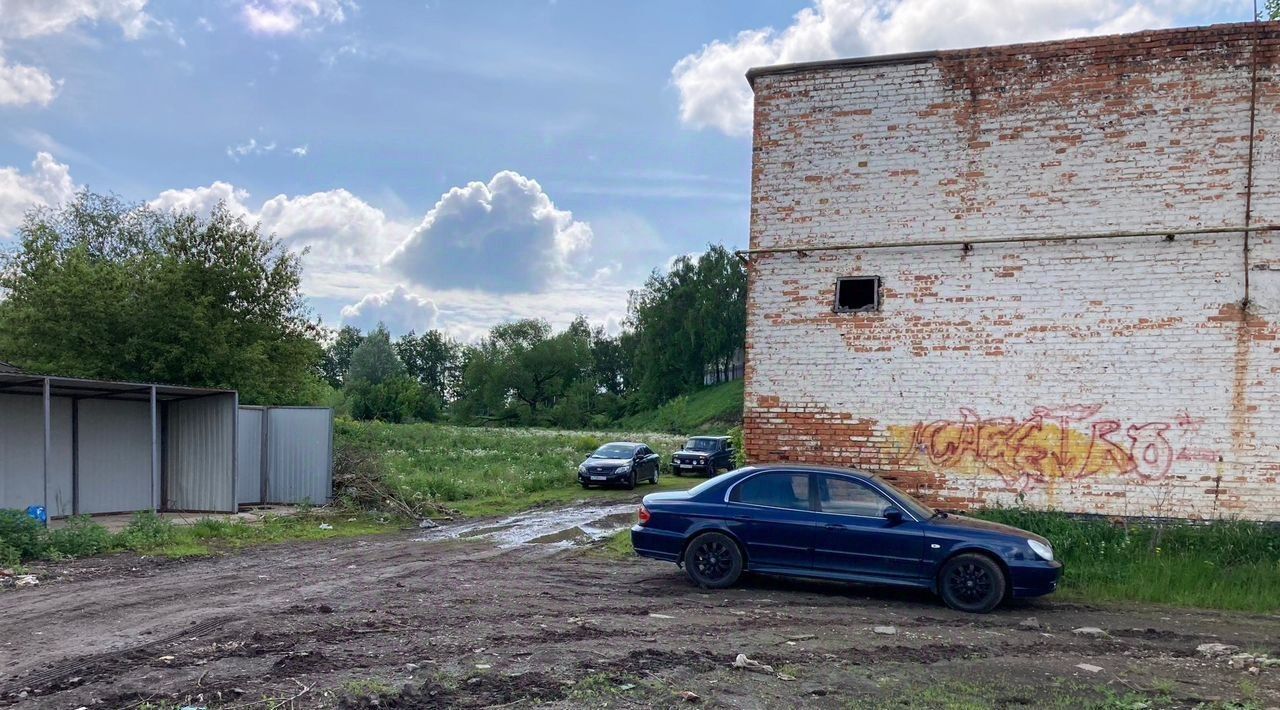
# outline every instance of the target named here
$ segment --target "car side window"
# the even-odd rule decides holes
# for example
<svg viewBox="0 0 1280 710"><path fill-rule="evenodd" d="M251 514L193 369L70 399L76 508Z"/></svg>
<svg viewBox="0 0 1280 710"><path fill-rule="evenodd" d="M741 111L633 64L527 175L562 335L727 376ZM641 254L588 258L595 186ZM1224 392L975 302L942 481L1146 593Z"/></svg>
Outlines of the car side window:
<svg viewBox="0 0 1280 710"><path fill-rule="evenodd" d="M823 475L819 487L819 503L821 512L870 517L881 517L886 506L890 505L891 501L869 486L849 478Z"/></svg>
<svg viewBox="0 0 1280 710"><path fill-rule="evenodd" d="M801 510L809 510L809 475L802 473L765 473L751 477L734 488L731 501L754 505Z"/></svg>

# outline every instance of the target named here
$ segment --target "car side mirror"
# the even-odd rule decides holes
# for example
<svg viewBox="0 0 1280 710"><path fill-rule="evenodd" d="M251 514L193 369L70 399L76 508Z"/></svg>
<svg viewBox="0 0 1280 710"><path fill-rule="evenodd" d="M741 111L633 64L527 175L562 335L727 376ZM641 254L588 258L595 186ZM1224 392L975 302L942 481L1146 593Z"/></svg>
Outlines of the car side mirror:
<svg viewBox="0 0 1280 710"><path fill-rule="evenodd" d="M892 525L896 525L902 523L904 519L903 512L898 507L891 505L885 507L882 513L883 517Z"/></svg>

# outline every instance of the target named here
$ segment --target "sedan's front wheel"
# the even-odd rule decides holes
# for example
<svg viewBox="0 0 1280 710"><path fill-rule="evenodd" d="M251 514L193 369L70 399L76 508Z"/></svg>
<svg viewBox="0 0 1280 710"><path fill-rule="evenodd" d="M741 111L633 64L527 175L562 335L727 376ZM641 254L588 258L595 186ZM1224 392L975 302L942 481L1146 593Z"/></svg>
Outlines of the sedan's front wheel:
<svg viewBox="0 0 1280 710"><path fill-rule="evenodd" d="M629 475L627 479L624 483L624 488L627 490L632 490L636 487L637 483L637 478L634 469Z"/></svg>
<svg viewBox="0 0 1280 710"><path fill-rule="evenodd" d="M687 576L696 584L703 588L718 589L729 587L737 581L743 570L743 556L735 541L723 534L711 532L700 535L691 542L684 555L684 564Z"/></svg>
<svg viewBox="0 0 1280 710"><path fill-rule="evenodd" d="M1006 579L1001 567L993 559L981 554L969 553L959 555L947 561L939 573L939 593L946 604L953 609L974 613L987 613L997 607L1005 597Z"/></svg>

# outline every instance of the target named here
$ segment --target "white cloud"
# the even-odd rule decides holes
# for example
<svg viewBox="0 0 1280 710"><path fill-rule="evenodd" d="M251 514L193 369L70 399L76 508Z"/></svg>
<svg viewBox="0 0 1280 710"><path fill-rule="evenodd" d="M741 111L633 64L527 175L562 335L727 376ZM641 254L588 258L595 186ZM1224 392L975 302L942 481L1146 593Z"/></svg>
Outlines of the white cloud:
<svg viewBox="0 0 1280 710"><path fill-rule="evenodd" d="M286 35L313 30L331 24L345 23L347 10L357 10L357 5L349 0L252 0L243 4L240 17L251 32L262 35Z"/></svg>
<svg viewBox="0 0 1280 710"><path fill-rule="evenodd" d="M387 234L389 224L385 214L344 189L291 197L279 195L266 201L256 216L266 229L277 234L289 245L297 248L308 247L322 249L336 258L362 257L371 261L386 252L395 236Z"/></svg>
<svg viewBox="0 0 1280 710"><path fill-rule="evenodd" d="M366 331L376 327L380 323L384 324L394 337L414 330L419 333L436 328L439 310L434 301L410 292L402 285L397 285L392 290L382 293L369 294L356 303L341 310L342 324L354 326Z"/></svg>
<svg viewBox="0 0 1280 710"><path fill-rule="evenodd" d="M154 21L144 10L149 0L0 0L0 36L20 38L29 38L60 33L81 22L95 23L109 23L117 25L127 39L138 39Z"/></svg>
<svg viewBox="0 0 1280 710"><path fill-rule="evenodd" d="M56 95L60 82L55 82L49 74L38 68L25 65L8 63L4 57L0 55L0 106L48 105Z"/></svg>
<svg viewBox="0 0 1280 710"><path fill-rule="evenodd" d="M249 192L222 181L217 181L209 186L185 189L173 189L164 191L155 199L148 203L152 208L163 210L188 211L207 216L214 206L221 202L234 214L248 218L257 219L243 202L249 197Z"/></svg>
<svg viewBox="0 0 1280 710"><path fill-rule="evenodd" d="M60 33L81 22L96 23L105 22L117 24L127 39L138 39L154 21L144 10L148 0L0 0L0 38L28 39ZM62 81L56 81L42 68L9 62L0 54L0 106L47 106L56 96Z"/></svg>
<svg viewBox="0 0 1280 710"><path fill-rule="evenodd" d="M558 209L536 181L510 171L499 172L487 183L475 182L446 192L419 225L385 262L416 284L439 289L471 289L498 292L533 292L543 290L558 278L570 274L575 258L583 254L593 239L590 225L574 219L571 212Z"/></svg>
<svg viewBox="0 0 1280 710"><path fill-rule="evenodd" d="M20 225L24 215L30 208L45 206L55 206L72 198L77 188L71 177L68 166L58 162L49 153L39 152L32 164L30 172L23 173L12 167L0 168L0 240L6 239Z"/></svg>
<svg viewBox="0 0 1280 710"><path fill-rule="evenodd" d="M277 145L274 141L263 144L258 143L255 138L250 138L247 142L227 147L226 153L229 157L238 162L241 157L252 155L259 155L272 152L276 149Z"/></svg>
<svg viewBox="0 0 1280 710"><path fill-rule="evenodd" d="M304 157L308 154L309 150L309 146L306 144L304 144L290 149L290 153L295 156L300 157Z"/></svg>
<svg viewBox="0 0 1280 710"><path fill-rule="evenodd" d="M672 80L680 94L682 122L696 128L712 128L734 136L750 134L752 96L744 74L751 67L854 56L1044 40L1064 37L1124 32L1172 24L1179 14L1196 10L1195 0L814 0L814 5L797 13L789 26L780 31L770 28L745 30L729 41L716 40L678 61L672 69Z"/></svg>

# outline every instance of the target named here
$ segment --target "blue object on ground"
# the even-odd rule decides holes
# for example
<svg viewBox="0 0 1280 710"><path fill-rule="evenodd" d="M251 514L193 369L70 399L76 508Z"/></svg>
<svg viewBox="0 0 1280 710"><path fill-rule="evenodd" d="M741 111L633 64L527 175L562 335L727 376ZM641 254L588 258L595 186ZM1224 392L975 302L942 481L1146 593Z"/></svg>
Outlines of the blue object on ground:
<svg viewBox="0 0 1280 710"><path fill-rule="evenodd" d="M44 506L34 505L27 507L26 514L34 519L47 526L48 519L46 510Z"/></svg>

